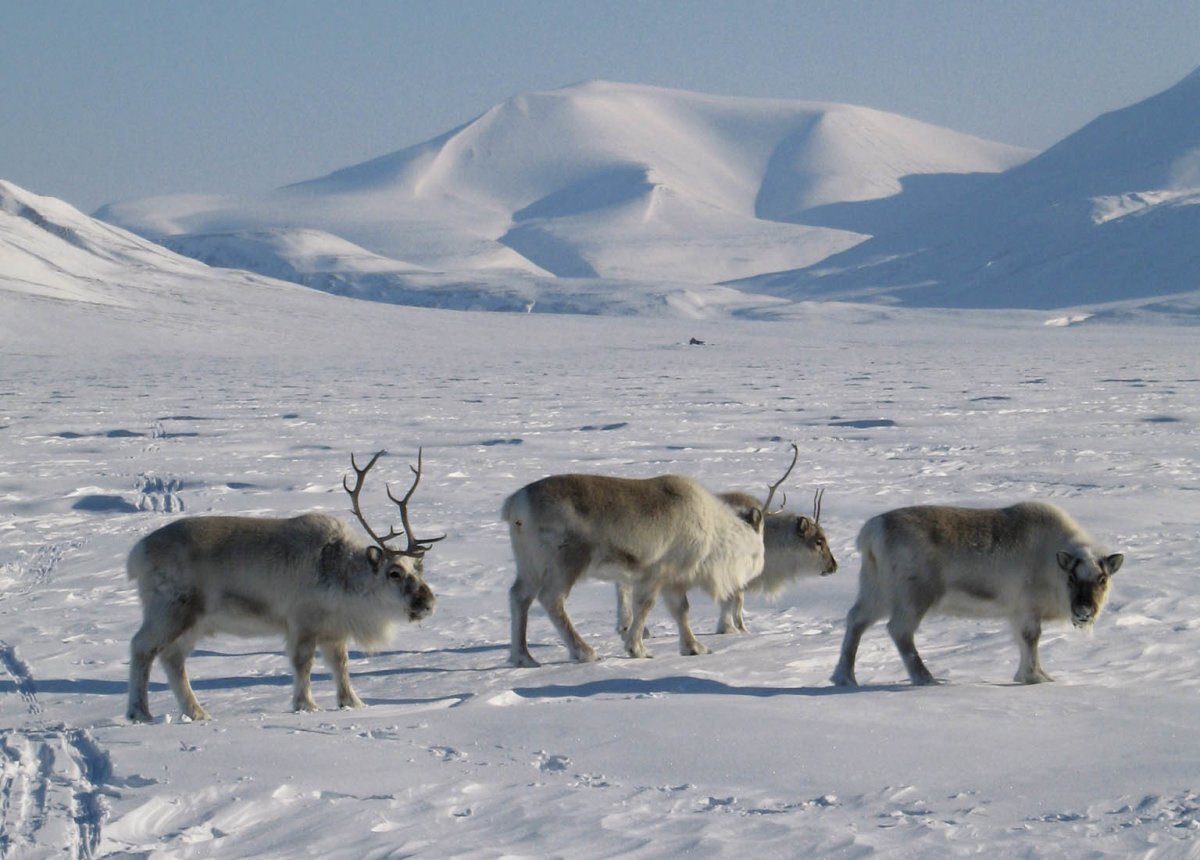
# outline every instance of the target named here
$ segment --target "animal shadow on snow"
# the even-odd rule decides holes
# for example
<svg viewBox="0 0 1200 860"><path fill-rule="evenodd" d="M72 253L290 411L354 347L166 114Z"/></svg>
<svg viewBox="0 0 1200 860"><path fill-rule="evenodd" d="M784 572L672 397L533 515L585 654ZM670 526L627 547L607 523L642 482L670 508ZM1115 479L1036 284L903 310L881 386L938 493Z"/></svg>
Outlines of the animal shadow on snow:
<svg viewBox="0 0 1200 860"><path fill-rule="evenodd" d="M654 694L747 696L760 698L780 696L827 696L852 695L859 692L912 689L909 684L881 685L856 689L833 687L786 687L736 686L709 679L686 676L670 676L656 679L617 678L572 685L553 684L533 687L514 687L513 692L525 699L584 698L599 696L646 696ZM124 696L127 692L126 681L51 679L36 682L39 693L99 696ZM276 675L250 677L240 676L192 678L193 687L199 690L227 690L260 687L289 688L293 682L290 673L282 672ZM471 692L431 698L398 698L362 697L370 705L403 705L426 704L456 698L465 701L474 697ZM355 676L391 676L468 671L425 667L404 667L356 672ZM314 685L332 682L329 673L313 672ZM169 690L167 683L151 682L149 691L161 694ZM16 686L10 681L0 681L0 693L15 692Z"/></svg>
<svg viewBox="0 0 1200 860"><path fill-rule="evenodd" d="M584 698L598 696L640 696L656 694L746 696L760 698L783 696L822 697L853 694L861 691L828 685L793 687L743 686L733 685L712 679L682 675L649 679L615 678L570 685L554 684L540 686L514 687L513 692L525 699ZM876 691L889 690L897 691L911 689L909 684L877 685L869 688Z"/></svg>
<svg viewBox="0 0 1200 860"><path fill-rule="evenodd" d="M279 658L280 666L277 674L254 676L192 676L190 680L194 688L200 690L247 689L257 687L292 687L293 677L284 652L268 650L251 652L223 652L196 648L191 658L218 658L264 656ZM84 679L39 679L34 684L37 693L98 696L126 696L128 689L128 680ZM455 669L432 666L408 666L365 668L352 674L357 677L381 677L475 671L474 669ZM377 652L373 656L351 650L350 659L386 659L389 654L398 656L443 653L442 651L426 652L409 651ZM416 704L436 700L363 698L369 704ZM507 651L507 645L481 646L445 650L457 653L473 653L485 651ZM311 675L314 685L332 684L332 675L315 669ZM10 679L0 679L0 695L18 692L18 684ZM149 686L150 691L158 693L169 692L166 682L154 681Z"/></svg>
<svg viewBox="0 0 1200 860"><path fill-rule="evenodd" d="M257 676L191 677L192 685L196 690L214 690L245 689L262 686L291 688L293 681L293 675L285 653L281 651L263 651L254 653L279 657L280 665L277 674ZM371 667L371 661L379 662L388 658L438 653L411 651L382 651L369 655L364 652L351 650L349 654L351 660L368 659L368 665L350 674L355 678L408 676L441 674L467 670L430 666L399 665ZM409 698L397 699L363 696L364 704L423 704L449 698L469 698L471 694L457 694L452 696L432 699ZM320 671L314 667L311 678L315 690L323 686L332 689L332 675L326 671ZM193 657L226 657L234 655L199 649L193 652ZM169 689L165 683L151 683L151 690L165 691ZM237 652L237 656L251 656L251 652Z"/></svg>

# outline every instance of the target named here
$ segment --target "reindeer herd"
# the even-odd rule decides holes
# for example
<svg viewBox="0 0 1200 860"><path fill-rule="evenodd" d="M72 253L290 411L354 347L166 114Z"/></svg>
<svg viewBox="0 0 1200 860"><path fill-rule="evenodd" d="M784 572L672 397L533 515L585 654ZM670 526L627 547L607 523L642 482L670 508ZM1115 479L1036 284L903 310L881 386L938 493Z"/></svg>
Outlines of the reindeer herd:
<svg viewBox="0 0 1200 860"><path fill-rule="evenodd" d="M140 539L128 556L127 573L137 584L144 622L132 638L127 718L149 723L148 679L157 657L185 718L209 719L191 687L184 663L199 639L219 632L248 637L283 633L294 672L292 710L315 711L309 678L318 647L334 679L339 707L362 707L347 673L349 640L371 651L388 642L396 621L418 621L432 613L436 600L424 577L424 555L445 536L416 538L407 507L422 477L421 453L405 496L386 495L399 509L403 531L375 532L362 513L359 497L368 474L384 451L360 468L352 455L355 486L342 482L367 541L336 517L316 512L289 518L202 516L180 518ZM528 614L535 598L545 610L573 660L586 663L598 659L567 616L566 601L576 581L587 576L616 582L618 629L629 657L648 657L643 638L648 615L660 596L678 627L681 655L707 653L690 628L688 591L701 589L721 605L717 633L745 632L742 603L746 591L774 593L799 576L833 574L838 566L820 522L822 494L815 495L812 518L770 508L776 493L795 467L799 452L793 443L791 463L779 481L769 485L765 502L743 492L713 493L691 478L672 474L639 480L588 474L553 475L522 487L504 501L500 517L508 524L517 573L509 594L511 620L510 665L537 667L527 645ZM1104 552L1061 508L1028 501L998 510L922 505L891 510L867 520L856 540L862 560L857 599L847 615L845 636L832 683L854 687L857 645L868 627L884 619L913 685L938 683L915 650L914 634L928 612L1009 619L1020 651L1016 682L1035 683L1052 680L1040 666L1037 649L1043 621L1065 620L1083 629L1095 622L1124 556ZM391 544L402 536L408 541L403 550Z"/></svg>

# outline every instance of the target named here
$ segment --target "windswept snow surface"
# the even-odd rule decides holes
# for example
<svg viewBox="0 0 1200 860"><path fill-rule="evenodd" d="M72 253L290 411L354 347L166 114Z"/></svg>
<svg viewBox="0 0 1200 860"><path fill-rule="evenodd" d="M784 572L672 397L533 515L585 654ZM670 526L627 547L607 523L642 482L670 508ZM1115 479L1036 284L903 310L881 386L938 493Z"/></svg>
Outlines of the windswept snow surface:
<svg viewBox="0 0 1200 860"><path fill-rule="evenodd" d="M79 271L0 277L0 852L5 858L64 857L724 857L883 856L1196 857L1200 837L1199 654L1200 364L1193 328L1105 323L1085 314L935 313L843 305L795 305L781 322L496 315L372 305L166 257L108 280L92 256ZM383 523L395 514L382 484L403 484L420 445L426 470L412 507L415 528L449 535L428 554L427 576L440 601L433 616L375 655L353 654L351 673L368 709L339 712L327 671L314 673L319 713L290 714L290 675L279 640L206 639L188 663L212 722L184 724L157 668L151 678L152 726L124 722L129 640L141 617L123 558L138 537L184 514L348 513L340 482L352 454L388 449L363 493L369 517ZM712 655L681 658L666 613L652 615L652 661L621 656L609 585L581 582L570 601L573 618L605 660L571 665L544 615L534 609L530 640L541 669L508 668L510 549L498 507L510 491L549 472L689 473L715 488L761 490L781 473L795 439L802 462L785 489L802 511L815 487L827 488L822 517L842 569L833 577L796 582L776 602L748 601L749 636L716 637L714 609L697 594L693 619ZM1044 634L1043 661L1056 684L1013 686L1017 653L1003 622L931 619L921 628L921 649L943 687L911 689L882 627L865 637L854 693L828 686L858 570L853 535L870 514L917 501L996 505L1033 497L1060 503L1126 561L1092 636L1054 625Z"/></svg>
<svg viewBox="0 0 1200 860"><path fill-rule="evenodd" d="M362 281L378 298L428 305L405 286L475 282L503 273L523 278L630 282L645 290L657 283L704 285L810 265L860 242L880 227L875 209L829 224L807 217L832 205L894 197L890 220L911 220L923 209L969 187L974 174L998 172L1021 162L1034 153L873 109L842 104L724 97L637 85L592 81L557 90L519 95L433 140L270 193L235 197L177 196L128 201L103 207L98 216L217 265L247 266L246 237L287 230L332 234L370 254L343 256L325 278L299 280L337 292L353 292ZM310 249L291 243L260 243L253 267L260 273L290 277L289 268L303 274ZM938 193L922 197L899 194L913 177L926 177ZM380 290L379 258L392 261L391 296ZM412 277L413 266L430 271Z"/></svg>

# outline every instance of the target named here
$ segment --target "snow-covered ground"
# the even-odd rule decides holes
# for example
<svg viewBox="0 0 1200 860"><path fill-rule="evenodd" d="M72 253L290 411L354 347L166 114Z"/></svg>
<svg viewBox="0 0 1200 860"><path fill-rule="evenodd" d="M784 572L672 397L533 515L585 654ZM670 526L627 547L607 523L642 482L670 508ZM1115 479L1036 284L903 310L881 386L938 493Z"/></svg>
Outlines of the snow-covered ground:
<svg viewBox="0 0 1200 860"><path fill-rule="evenodd" d="M359 302L239 276L189 276L122 301L46 294L0 279L0 851L7 858L48 857L759 857L856 856L1195 857L1200 855L1200 593L1195 525L1200 518L1200 360L1193 327L1115 324L1021 312L932 312L808 304L778 323L455 313ZM427 556L427 578L440 600L435 614L374 655L353 654L352 678L368 709L339 712L327 671L314 673L320 713L290 714L290 673L279 640L207 639L188 665L211 723L182 723L158 668L152 676L153 726L124 721L129 638L139 623L137 597L124 576L124 555L138 537L182 514L347 512L341 481L351 454L388 448L364 494L370 515L389 518L382 479L405 484L419 445L426 473L412 507L417 530L449 533ZM541 669L506 666L511 552L497 511L505 494L544 474L573 470L640 476L676 470L718 488L760 490L779 475L795 439L802 461L788 486L789 506L805 510L816 487L826 487L822 518L842 568L834 577L799 581L774 602L748 600L749 636L712 636L716 613L701 595L693 601L695 624L712 655L682 658L662 608L652 616L651 661L622 657L608 584L581 583L569 603L580 632L606 656L599 664L571 665L544 615L534 608L530 640ZM1056 684L1015 686L1016 650L1003 623L929 619L919 633L923 655L944 686L912 689L882 627L864 638L855 692L828 685L856 582L855 531L870 514L924 500L993 506L1031 497L1059 503L1126 560L1093 635L1051 626L1043 640L1043 661Z"/></svg>

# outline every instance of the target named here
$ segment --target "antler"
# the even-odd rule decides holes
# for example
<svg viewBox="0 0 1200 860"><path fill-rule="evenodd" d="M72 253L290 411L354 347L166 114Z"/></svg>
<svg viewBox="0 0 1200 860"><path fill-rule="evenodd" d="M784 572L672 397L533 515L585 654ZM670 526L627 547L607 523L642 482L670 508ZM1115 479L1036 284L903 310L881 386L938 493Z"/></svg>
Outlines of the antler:
<svg viewBox="0 0 1200 860"><path fill-rule="evenodd" d="M381 449L371 459L365 468L360 469L357 465L353 452L351 456L352 467L356 474L356 484L352 490L347 482L346 476L343 477L343 487L350 496L353 504L353 512L367 533L381 548L390 553L396 551L387 546L387 542L403 534L395 531L394 527L389 529L389 533L382 538L370 527L361 511L359 500L359 496L367 474L377 461L386 451Z"/></svg>
<svg viewBox="0 0 1200 860"><path fill-rule="evenodd" d="M764 516L779 513L783 508L776 511L771 511L770 506L776 492L793 470L798 460L798 447L794 442L790 444L793 451L793 458L791 463L785 473L775 484L769 485L769 493L762 509Z"/></svg>
<svg viewBox="0 0 1200 860"><path fill-rule="evenodd" d="M819 488L814 495L814 515L813 520L815 524L819 524L819 520L824 492L825 488Z"/></svg>
<svg viewBox="0 0 1200 860"><path fill-rule="evenodd" d="M408 539L408 546L406 550L400 552L400 554L416 557L422 556L431 548L432 544L444 539L446 534L436 537L419 539L415 537L409 521L407 505L420 481L422 465L422 449L418 449L418 463L415 468L410 465L410 469L415 475L412 485L402 499L397 499L393 496L389 486L387 490L388 497L399 506L404 531Z"/></svg>

